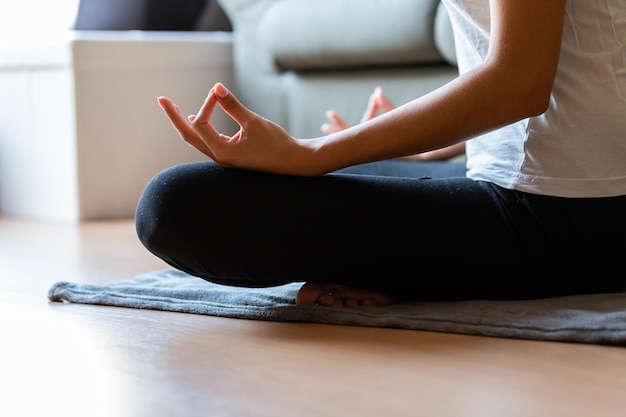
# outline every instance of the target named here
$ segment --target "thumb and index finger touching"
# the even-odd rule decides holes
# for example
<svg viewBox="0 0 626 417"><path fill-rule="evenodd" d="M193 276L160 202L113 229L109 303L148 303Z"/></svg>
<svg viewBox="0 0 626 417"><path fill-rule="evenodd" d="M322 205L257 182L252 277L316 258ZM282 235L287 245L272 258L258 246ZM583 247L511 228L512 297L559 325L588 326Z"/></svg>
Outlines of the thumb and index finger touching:
<svg viewBox="0 0 626 417"><path fill-rule="evenodd" d="M162 96L157 97L158 104L166 114L172 123L181 133L189 131L189 126L187 122L198 124L210 124L210 120L213 114L216 104L219 104L228 115L240 124L250 117L251 111L241 104L237 99L223 84L218 82L210 91L197 114L186 117L188 118L183 117L179 108L169 98Z"/></svg>
<svg viewBox="0 0 626 417"><path fill-rule="evenodd" d="M169 98L162 96L157 97L157 102L181 137L185 141L210 157L216 159L210 145L212 141L221 138L230 140L231 138L218 132L210 122L212 116L216 105L220 105L225 112L243 128L253 113L240 103L234 95L222 83L216 83L209 93L197 114L184 117L178 106L173 103Z"/></svg>
<svg viewBox="0 0 626 417"><path fill-rule="evenodd" d="M219 104L226 114L227 114L236 122L241 126L245 125L247 121L253 113L243 105L222 83L218 82L214 86L209 93L204 103L195 117L194 122L198 124L209 124L216 104Z"/></svg>

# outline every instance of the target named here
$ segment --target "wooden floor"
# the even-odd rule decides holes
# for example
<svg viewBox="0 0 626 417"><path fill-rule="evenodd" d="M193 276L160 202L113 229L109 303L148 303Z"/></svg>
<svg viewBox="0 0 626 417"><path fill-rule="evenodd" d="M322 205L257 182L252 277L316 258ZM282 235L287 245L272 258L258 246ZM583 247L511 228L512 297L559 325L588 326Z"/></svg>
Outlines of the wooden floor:
<svg viewBox="0 0 626 417"><path fill-rule="evenodd" d="M137 241L131 221L93 222L79 226L38 223L0 217L0 330L1 414L7 416L219 417L224 416L251 417L259 416L288 417L352 416L513 417L517 416L578 417L626 417L626 348L488 338L438 333L311 324L260 322L186 314L47 302L47 289L57 280L98 283L129 278L138 273L167 267L145 251Z"/></svg>

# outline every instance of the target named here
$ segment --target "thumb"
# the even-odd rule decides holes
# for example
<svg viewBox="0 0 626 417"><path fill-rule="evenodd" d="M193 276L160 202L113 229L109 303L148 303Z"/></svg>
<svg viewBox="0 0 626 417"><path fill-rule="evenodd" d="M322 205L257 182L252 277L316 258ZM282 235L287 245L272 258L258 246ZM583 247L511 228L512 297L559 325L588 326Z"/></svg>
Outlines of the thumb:
<svg viewBox="0 0 626 417"><path fill-rule="evenodd" d="M227 89L221 82L214 85L214 91L217 98L218 102L224 111L236 122L243 127L247 121L254 113L248 109L236 98L234 94Z"/></svg>

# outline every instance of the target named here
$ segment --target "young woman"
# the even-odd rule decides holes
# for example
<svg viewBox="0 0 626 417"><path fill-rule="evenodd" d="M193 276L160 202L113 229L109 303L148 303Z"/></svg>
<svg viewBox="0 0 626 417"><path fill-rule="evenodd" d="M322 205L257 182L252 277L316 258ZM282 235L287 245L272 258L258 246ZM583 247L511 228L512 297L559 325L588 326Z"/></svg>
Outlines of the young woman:
<svg viewBox="0 0 626 417"><path fill-rule="evenodd" d="M158 174L146 187L135 213L138 235L148 249L174 267L216 283L240 286L270 286L303 281L296 302L340 307L384 304L407 300L460 299L511 299L615 291L622 289L626 232L626 0L444 0L453 21L460 76L437 90L352 127L341 126L318 138L302 139L291 137L283 128L245 108L223 84L215 84L197 115L185 118L169 99L161 97L159 103L181 137L212 160L177 166ZM400 158L466 143L467 173L425 177L417 162L414 175L386 175L384 169L365 175L345 171L364 164L393 165ZM221 134L209 122L216 106L220 106L242 127L233 137Z"/></svg>

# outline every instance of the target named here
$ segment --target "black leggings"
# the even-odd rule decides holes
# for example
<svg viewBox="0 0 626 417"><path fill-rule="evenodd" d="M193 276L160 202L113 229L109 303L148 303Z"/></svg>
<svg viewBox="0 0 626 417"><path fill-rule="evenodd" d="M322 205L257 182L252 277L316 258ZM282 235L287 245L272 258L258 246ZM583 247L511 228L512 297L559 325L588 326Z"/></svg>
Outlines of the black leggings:
<svg viewBox="0 0 626 417"><path fill-rule="evenodd" d="M170 168L159 174L147 185L136 210L136 225L138 236L147 249L173 267L215 283L237 286L260 287L307 281L350 285L394 293L415 300L500 299L536 298L581 293L613 292L623 289L626 254L626 196L600 199L549 197L508 190L490 183L467 179L463 164L443 163L426 164L394 160L354 167L318 177L283 176L235 169L224 169L211 162L190 163Z"/></svg>

